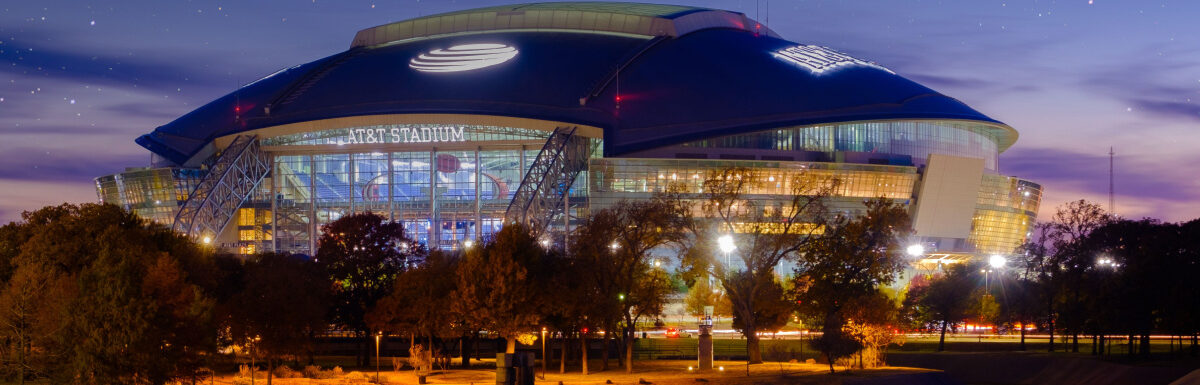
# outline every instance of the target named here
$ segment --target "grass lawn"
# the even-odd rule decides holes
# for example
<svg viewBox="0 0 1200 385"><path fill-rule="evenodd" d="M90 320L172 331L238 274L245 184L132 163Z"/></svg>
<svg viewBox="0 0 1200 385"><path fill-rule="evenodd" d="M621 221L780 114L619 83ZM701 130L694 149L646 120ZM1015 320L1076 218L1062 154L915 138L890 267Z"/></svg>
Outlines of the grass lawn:
<svg viewBox="0 0 1200 385"><path fill-rule="evenodd" d="M788 384L840 384L847 379L867 378L902 374L932 372L927 369L891 367L843 372L844 368L838 368L839 374L830 375L826 365L797 363L769 363L747 366L744 362L728 361L717 361L714 365L725 370L714 369L708 372L688 369L689 365L696 365L694 360L657 360L635 361L633 373L627 373L613 361L608 371L597 371L601 364L600 360L591 360L588 365L594 369L586 376L579 373L578 364L568 367L568 373L560 374L557 367L552 367L542 380L539 366L536 371L538 378L535 383L556 384L607 384L610 380L613 385L684 385L781 383ZM494 360L473 361L473 369L450 369L442 371L435 371L426 377L427 384L482 384L495 383ZM320 380L298 378L292 379L275 379L274 382L281 385L367 383L366 376L373 376L373 369L358 371L346 370L343 378ZM388 384L418 384L418 379L412 370L406 370L397 372L388 367L381 371L381 376ZM204 383L233 384L235 378L231 375L224 375ZM258 377L256 384L265 383L264 377Z"/></svg>

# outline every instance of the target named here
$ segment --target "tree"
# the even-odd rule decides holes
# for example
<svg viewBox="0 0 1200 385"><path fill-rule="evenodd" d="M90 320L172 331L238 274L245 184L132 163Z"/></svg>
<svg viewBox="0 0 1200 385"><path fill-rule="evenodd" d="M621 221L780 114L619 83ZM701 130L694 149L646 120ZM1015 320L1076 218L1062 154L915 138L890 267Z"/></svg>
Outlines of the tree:
<svg viewBox="0 0 1200 385"><path fill-rule="evenodd" d="M1038 282L1028 277L1018 275L1012 283L1006 286L1006 300L1000 303L999 314L1000 322L1010 328L1017 328L1020 335L1019 350L1026 351L1026 335L1029 328L1034 322L1034 315L1039 313Z"/></svg>
<svg viewBox="0 0 1200 385"><path fill-rule="evenodd" d="M587 375L589 370L587 361L588 345L588 338L597 325L603 325L603 321L607 315L604 311L611 310L613 319L617 318L615 309L606 309L593 303L593 299L601 298L598 282L594 278L591 265L577 254L567 255L552 253L546 265L554 272L547 283L552 289L547 291L546 304L542 310L542 317L547 333L542 337L551 338L557 333L563 337L560 346L561 359L559 363L560 373L565 373L569 355L570 339L577 336L580 341L581 373ZM543 358L549 360L549 356Z"/></svg>
<svg viewBox="0 0 1200 385"><path fill-rule="evenodd" d="M23 384L27 378L45 374L43 365L36 365L35 346L44 346L46 327L52 327L57 307L53 302L62 298L62 293L55 293L56 286L65 283L63 277L58 276L45 267L34 264L22 266L16 270L0 292L0 335L12 343L6 351L4 359L9 373L15 366L15 373L18 383Z"/></svg>
<svg viewBox="0 0 1200 385"><path fill-rule="evenodd" d="M727 317L732 316L732 306L722 290L718 287L714 287L707 276L695 280L687 292L685 299L685 307L688 314L700 316L704 314L704 307L709 306L713 306L713 315Z"/></svg>
<svg viewBox="0 0 1200 385"><path fill-rule="evenodd" d="M436 337L459 337L470 334L474 330L466 320L473 316L469 314L458 315L450 310L451 295L456 289L457 280L453 278L457 272L461 261L458 255L435 250L420 264L404 272L396 281L390 294L379 301L367 316L367 322L372 329L396 333L406 333L414 337L426 337L430 343L429 349L433 349L432 340ZM468 365L464 355L463 366Z"/></svg>
<svg viewBox="0 0 1200 385"><path fill-rule="evenodd" d="M365 320L365 314L375 306L376 302L391 292L393 282L411 264L419 263L427 253L425 247L408 237L400 223L387 221L383 216L368 212L346 216L323 226L315 261L326 273L333 286L331 321L346 329L357 333L360 339L359 365L366 365L370 358L368 338L372 333Z"/></svg>
<svg viewBox="0 0 1200 385"><path fill-rule="evenodd" d="M797 259L799 252L821 231L825 215L823 203L838 181L803 172L776 181L776 177L765 172L743 168L728 168L709 172L702 183L699 206L700 218L691 222L693 244L682 257L681 268L692 279L711 277L719 281L731 304L734 315L740 320L741 333L746 339L748 362L762 363L758 332L763 328L758 318L762 311L758 298L771 290L762 289L775 284L776 268L781 261ZM781 189L790 193L788 198L780 200L761 200L754 194ZM734 246L734 253L722 252L719 243L723 238L726 248Z"/></svg>
<svg viewBox="0 0 1200 385"><path fill-rule="evenodd" d="M5 285L9 289L1 295L10 309L32 299L20 290L36 287L44 288L37 296L36 316L19 344L25 353L33 353L38 372L55 378L59 382L84 382L102 384L135 383L159 384L192 376L198 371L204 357L215 350L216 325L213 321L210 279L212 256L193 242L164 227L150 223L115 206L95 204L72 205L66 204L24 213L21 222L9 225L0 237L0 251L18 274Z"/></svg>
<svg viewBox="0 0 1200 385"><path fill-rule="evenodd" d="M919 289L908 293L908 297L918 320L924 324L936 326L940 331L938 351L945 351L945 335L947 331L956 328L957 324L965 318L973 302L971 294L976 282L976 277L973 273L979 269L979 264L957 264L950 267L946 274L933 278L928 285Z"/></svg>
<svg viewBox="0 0 1200 385"><path fill-rule="evenodd" d="M899 341L903 336L896 333L899 310L895 299L887 288L882 288L869 295L852 299L843 310L847 320L841 331L852 339L859 348L848 357L841 360L846 367L857 367L861 369L877 367L885 364L886 349L889 344Z"/></svg>
<svg viewBox="0 0 1200 385"><path fill-rule="evenodd" d="M753 299L755 304L753 317L757 330L764 331L775 331L785 326L795 310L795 304L789 300L787 292L782 283L776 280L768 284L753 285L754 289L747 288L756 277L744 272L730 272L736 276L726 280L732 285L744 291L755 290ZM743 319L739 313L733 313L732 318L732 328L740 331L744 329Z"/></svg>
<svg viewBox="0 0 1200 385"><path fill-rule="evenodd" d="M572 249L584 265L593 272L592 282L598 295L596 299L600 317L619 315L624 343L626 371L632 373L633 345L637 322L641 319L661 314L666 298L673 291L669 276L661 266L661 260L656 267L653 250L674 246L681 249L686 238L684 230L689 217L686 204L671 195L657 194L650 199L643 201L620 201L610 207L594 212L577 231L576 242Z"/></svg>
<svg viewBox="0 0 1200 385"><path fill-rule="evenodd" d="M467 315L479 321L481 329L497 333L507 340L506 353L514 353L518 334L535 330L541 321L540 310L546 299L550 272L545 269L548 251L544 249L525 226L520 224L508 224L479 247L473 248L465 253L465 259L458 268L456 289L452 297L451 305L457 313Z"/></svg>
<svg viewBox="0 0 1200 385"><path fill-rule="evenodd" d="M1087 316L1084 306L1084 273L1094 264L1096 250L1093 243L1087 241L1088 234L1110 222L1114 219L1097 204L1081 200L1067 203L1057 209L1049 228L1049 236L1052 246L1050 284L1057 286L1057 291L1060 296L1058 310L1062 325L1072 334L1072 352L1078 352L1078 336L1081 332Z"/></svg>
<svg viewBox="0 0 1200 385"><path fill-rule="evenodd" d="M231 299L229 306L228 330L234 341L240 341L239 345L251 345L255 355L263 355L268 365L268 385L272 383L275 361L283 356L300 354L311 348L311 336L327 327L326 317L328 310L330 283L322 270L314 263L301 256L271 253L255 255L247 261L240 292Z"/></svg>
<svg viewBox="0 0 1200 385"><path fill-rule="evenodd" d="M832 374L834 361L842 355L856 351L858 347L847 344L842 329L846 324L851 306L856 300L877 295L881 287L890 284L906 264L902 258L900 240L908 237L911 231L909 217L904 207L887 199L879 198L865 202L866 213L862 216L852 219L840 216L826 228L824 234L805 245L804 252L796 269L795 290L799 308L802 314L821 323L823 335L817 346L826 355Z"/></svg>

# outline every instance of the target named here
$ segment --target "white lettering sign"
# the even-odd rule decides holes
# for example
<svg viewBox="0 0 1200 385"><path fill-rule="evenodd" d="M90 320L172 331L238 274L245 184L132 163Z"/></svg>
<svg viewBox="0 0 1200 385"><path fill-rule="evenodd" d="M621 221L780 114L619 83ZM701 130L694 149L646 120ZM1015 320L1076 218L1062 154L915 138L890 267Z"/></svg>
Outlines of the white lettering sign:
<svg viewBox="0 0 1200 385"><path fill-rule="evenodd" d="M871 62L858 59L850 56L824 47L813 45L799 45L778 50L774 52L775 56L809 70L815 74L820 74L849 65L861 65L876 68L894 74L891 70Z"/></svg>
<svg viewBox="0 0 1200 385"><path fill-rule="evenodd" d="M380 144L413 143L460 142L465 142L465 127L403 127L381 128L349 128L345 137L339 141L337 145L354 144Z"/></svg>

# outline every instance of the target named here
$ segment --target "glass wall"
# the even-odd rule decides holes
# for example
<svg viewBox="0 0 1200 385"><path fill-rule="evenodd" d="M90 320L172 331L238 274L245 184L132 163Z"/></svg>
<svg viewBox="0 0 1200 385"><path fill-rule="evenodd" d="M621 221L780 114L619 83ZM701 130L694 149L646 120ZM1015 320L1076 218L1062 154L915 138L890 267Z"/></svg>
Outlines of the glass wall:
<svg viewBox="0 0 1200 385"><path fill-rule="evenodd" d="M178 207L185 202L203 175L202 171L194 169L166 168L140 168L136 169L128 169L124 172L95 178L98 197L101 203L115 204L142 217L167 226L172 226Z"/></svg>
<svg viewBox="0 0 1200 385"><path fill-rule="evenodd" d="M998 152L997 141L989 126L977 123L950 121L882 121L781 128L752 133L714 138L683 144L682 147L748 149L826 153L830 161L851 161L845 158L846 153L857 153L881 156L886 155L911 157L913 167L924 165L929 155L935 153L984 159L986 170L995 170ZM844 155L839 160L838 153Z"/></svg>
<svg viewBox="0 0 1200 385"><path fill-rule="evenodd" d="M591 160L588 175L590 208L595 209L606 207L622 199L642 199L672 187L685 194L702 194L703 181L709 173L732 167L749 168L749 177L757 181L745 192L754 199L770 200L787 200L796 192L805 190L803 186L793 185L798 182L824 187L833 186L829 205L832 210L853 215L861 214L864 199L883 197L907 204L912 196L917 178L916 167L849 164L806 162L711 160L609 158Z"/></svg>
<svg viewBox="0 0 1200 385"><path fill-rule="evenodd" d="M261 142L275 154L275 212L279 225L275 241L279 250L312 253L322 225L351 213L374 212L401 223L410 236L432 247L451 249L461 247L464 241L478 239L499 230L504 221L504 216L529 167L551 133L545 131L493 126L384 125L329 130L267 138ZM368 153L344 144L376 144ZM575 195L586 196L585 189L578 189ZM413 146L414 143L430 143L426 146ZM421 150L409 150L415 147L426 147Z"/></svg>
<svg viewBox="0 0 1200 385"><path fill-rule="evenodd" d="M274 246L281 250L310 255L316 251L312 249L313 215L313 198L315 194L315 186L313 179L313 157L306 155L274 156L273 182L275 194L274 227L275 231Z"/></svg>
<svg viewBox="0 0 1200 385"><path fill-rule="evenodd" d="M1014 252L1029 236L1035 221L1041 198L1042 187L1035 183L1013 177L984 174L979 192L976 209L972 221L972 227L968 243L974 247L976 253L983 255L992 254L1006 255Z"/></svg>
<svg viewBox="0 0 1200 385"><path fill-rule="evenodd" d="M263 146L335 145L364 144L446 143L463 142L489 142L538 139L544 140L550 133L541 130L511 127L483 125L408 124L381 125L350 127L309 132L265 138L260 141Z"/></svg>

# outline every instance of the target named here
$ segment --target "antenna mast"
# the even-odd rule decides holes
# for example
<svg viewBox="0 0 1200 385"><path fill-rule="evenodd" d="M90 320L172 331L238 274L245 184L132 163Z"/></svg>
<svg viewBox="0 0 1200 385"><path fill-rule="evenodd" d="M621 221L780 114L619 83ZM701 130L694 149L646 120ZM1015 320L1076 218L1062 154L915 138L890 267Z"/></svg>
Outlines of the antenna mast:
<svg viewBox="0 0 1200 385"><path fill-rule="evenodd" d="M1110 146L1110 153L1109 151L1110 159L1109 182L1109 213L1115 215L1115 205L1114 182L1114 154L1113 147Z"/></svg>

